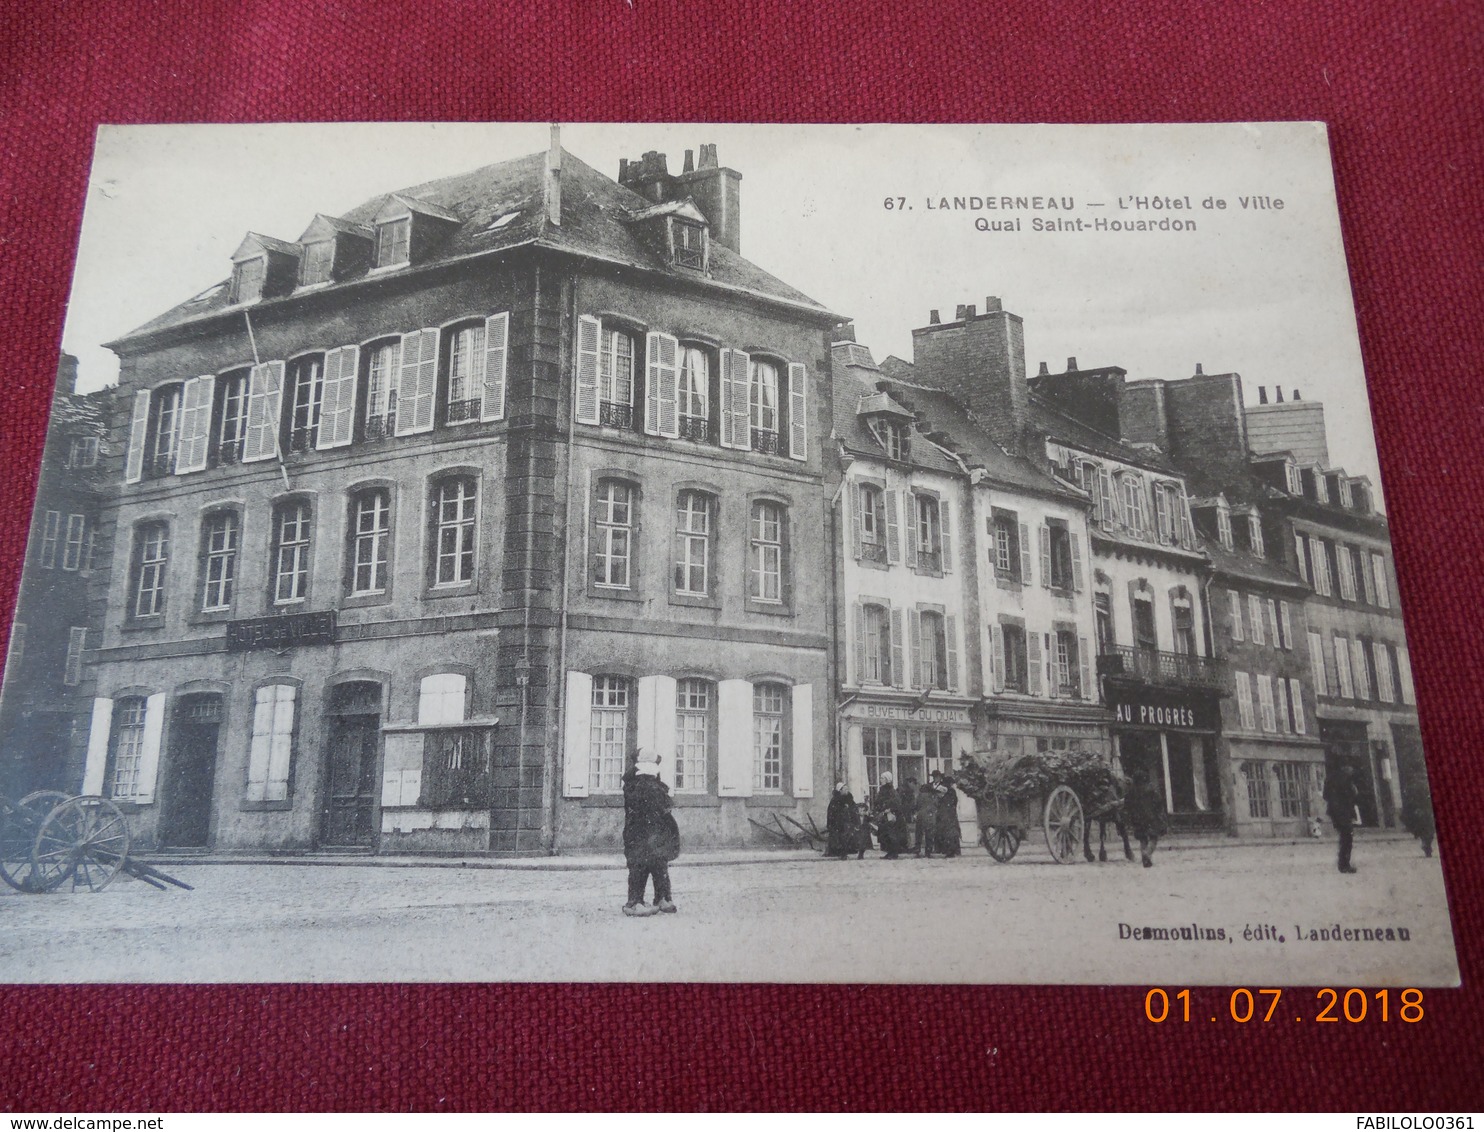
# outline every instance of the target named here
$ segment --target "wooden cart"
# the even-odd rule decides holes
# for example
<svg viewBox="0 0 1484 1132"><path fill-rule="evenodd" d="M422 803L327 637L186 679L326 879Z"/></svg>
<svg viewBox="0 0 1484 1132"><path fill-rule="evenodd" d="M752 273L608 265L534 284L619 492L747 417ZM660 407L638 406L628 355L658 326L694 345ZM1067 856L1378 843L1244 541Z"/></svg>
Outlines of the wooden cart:
<svg viewBox="0 0 1484 1132"><path fill-rule="evenodd" d="M1029 833L1039 825L1044 832L1046 843L1053 859L1061 864L1071 864L1082 854L1085 816L1082 801L1071 786L1061 784L1054 787L1043 796L1022 800L1009 799L997 794L975 800L981 843L995 860L1003 863L1012 859Z"/></svg>
<svg viewBox="0 0 1484 1132"><path fill-rule="evenodd" d="M191 886L130 856L130 834L125 816L111 800L95 796L71 796L57 791L38 791L15 802L0 796L0 880L17 891L30 894L51 893L70 883L70 891L100 892L122 872L162 890L169 885L189 890Z"/></svg>

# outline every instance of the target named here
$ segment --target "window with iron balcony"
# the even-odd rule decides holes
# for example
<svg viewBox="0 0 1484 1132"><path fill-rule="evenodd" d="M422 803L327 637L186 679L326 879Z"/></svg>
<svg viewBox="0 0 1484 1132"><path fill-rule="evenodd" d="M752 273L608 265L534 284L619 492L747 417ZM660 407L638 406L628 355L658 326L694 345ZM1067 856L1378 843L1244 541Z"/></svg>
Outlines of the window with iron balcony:
<svg viewBox="0 0 1484 1132"><path fill-rule="evenodd" d="M672 231L675 265L703 271L705 264L705 230L703 226L677 218L672 221Z"/></svg>
<svg viewBox="0 0 1484 1132"><path fill-rule="evenodd" d="M287 450L296 453L306 453L314 450L318 442L324 387L324 356L317 354L295 360L290 364L288 379L291 396Z"/></svg>
<svg viewBox="0 0 1484 1132"><path fill-rule="evenodd" d="M363 438L369 442L395 436L401 349L400 341L395 339L371 345L367 350L364 403Z"/></svg>
<svg viewBox="0 0 1484 1132"><path fill-rule="evenodd" d="M457 328L450 332L448 342L445 422L450 425L480 420L483 403L482 365L485 348L485 328L481 323Z"/></svg>
<svg viewBox="0 0 1484 1132"><path fill-rule="evenodd" d="M622 329L604 324L599 359L599 423L604 426L627 429L634 426L634 400L636 367L639 357L638 340L636 336Z"/></svg>
<svg viewBox="0 0 1484 1132"><path fill-rule="evenodd" d="M210 462L217 467L233 466L241 462L247 429L249 374L246 370L223 375L216 382L212 447Z"/></svg>
<svg viewBox="0 0 1484 1132"><path fill-rule="evenodd" d="M681 349L679 378L678 433L680 439L706 443L712 440L709 411L711 363L710 354L704 348L693 345L683 345Z"/></svg>
<svg viewBox="0 0 1484 1132"><path fill-rule="evenodd" d="M752 359L749 364L749 399L752 451L774 455L781 453L780 436L779 370L775 364L765 359Z"/></svg>
<svg viewBox="0 0 1484 1132"><path fill-rule="evenodd" d="M173 474L179 446L183 385L174 383L156 388L151 395L149 429L143 473L144 478L159 478Z"/></svg>

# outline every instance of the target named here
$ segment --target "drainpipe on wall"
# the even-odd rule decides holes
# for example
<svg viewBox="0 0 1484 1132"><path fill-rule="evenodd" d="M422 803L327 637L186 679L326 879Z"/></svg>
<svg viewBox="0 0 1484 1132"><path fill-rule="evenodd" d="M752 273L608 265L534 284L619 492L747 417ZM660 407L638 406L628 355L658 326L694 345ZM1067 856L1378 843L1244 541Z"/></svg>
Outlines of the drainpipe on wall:
<svg viewBox="0 0 1484 1132"><path fill-rule="evenodd" d="M574 461L575 416L570 404L567 408L567 445L563 491L564 540L561 553L558 657L557 668L558 682L555 691L557 699L556 726L553 741L547 747L544 781L546 804L543 819L543 838L549 855L555 855L555 829L560 793L556 788L556 776L558 772L558 751L565 743L566 706L565 689L567 636L568 638L571 529L570 514L572 469ZM571 389L566 380L569 332L576 322L576 287L574 278L567 283L567 325L562 333L559 354L559 374L562 387ZM558 397L559 408L563 401Z"/></svg>
<svg viewBox="0 0 1484 1132"><path fill-rule="evenodd" d="M845 644L841 637L841 628L845 619L841 616L840 603L843 598L843 545L840 538L842 523L839 512L846 482L844 475L853 461L840 448L841 480L830 502L828 542L831 559L829 608L831 623L830 632L831 646L827 668L831 693L837 700L842 683L839 658L844 655ZM837 702L833 714L834 724L831 793L835 782L845 779L847 774L843 714L843 709L856 697L852 696Z"/></svg>

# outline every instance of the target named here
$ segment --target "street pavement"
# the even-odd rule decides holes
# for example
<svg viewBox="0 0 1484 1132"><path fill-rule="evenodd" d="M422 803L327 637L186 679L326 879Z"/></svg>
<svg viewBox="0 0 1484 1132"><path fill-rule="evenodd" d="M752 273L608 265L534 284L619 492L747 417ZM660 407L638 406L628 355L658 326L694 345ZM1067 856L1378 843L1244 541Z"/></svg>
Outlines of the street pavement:
<svg viewBox="0 0 1484 1132"><path fill-rule="evenodd" d="M160 892L122 876L104 892L26 896L0 890L0 978L12 982L562 981L1055 982L1161 985L1454 985L1457 975L1439 860L1424 858L1415 840L1360 840L1354 876L1337 873L1332 840L1296 844L1226 843L1159 852L1151 870L1123 860L1058 866L1032 843L1005 865L972 846L959 859L834 861L803 853L685 855L671 867L679 913L634 920L620 915L626 879L615 858L549 862L539 867L448 867L449 863L180 863L167 867L196 890ZM1368 942L1296 938L1335 929L1404 929L1410 938Z"/></svg>

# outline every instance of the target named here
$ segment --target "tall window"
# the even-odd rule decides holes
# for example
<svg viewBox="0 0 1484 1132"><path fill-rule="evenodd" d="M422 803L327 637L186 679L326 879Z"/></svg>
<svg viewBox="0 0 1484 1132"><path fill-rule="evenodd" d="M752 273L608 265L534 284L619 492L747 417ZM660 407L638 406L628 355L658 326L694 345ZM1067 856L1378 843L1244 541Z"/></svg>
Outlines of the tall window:
<svg viewBox="0 0 1484 1132"><path fill-rule="evenodd" d="M87 628L83 627L70 627L68 641L64 662L63 681L64 686L78 686L81 682L83 653L86 647Z"/></svg>
<svg viewBox="0 0 1484 1132"><path fill-rule="evenodd" d="M1003 636L1005 665L1004 682L1006 690L1024 693L1028 692L1028 675L1029 671L1026 630L1021 626L1007 623L1002 625L1001 630Z"/></svg>
<svg viewBox="0 0 1484 1132"><path fill-rule="evenodd" d="M612 479L602 479L597 483L595 499L594 540L594 584L603 588L626 589L631 585L634 489L628 483Z"/></svg>
<svg viewBox="0 0 1484 1132"><path fill-rule="evenodd" d="M1049 584L1051 588L1070 591L1076 588L1070 531L1066 524L1059 520L1049 520L1046 528L1049 554Z"/></svg>
<svg viewBox="0 0 1484 1132"><path fill-rule="evenodd" d="M136 534L134 615L139 618L164 614L166 599L166 573L169 555L169 529L167 524L158 522L141 525Z"/></svg>
<svg viewBox="0 0 1484 1132"><path fill-rule="evenodd" d="M681 679L677 683L677 703L675 788L677 793L704 793L707 788L708 723L711 703L711 686L705 679Z"/></svg>
<svg viewBox="0 0 1484 1132"><path fill-rule="evenodd" d="M699 491L686 490L679 493L677 500L676 535L674 581L676 593L687 596L705 596L709 594L709 560L711 533L711 497Z"/></svg>
<svg viewBox="0 0 1484 1132"><path fill-rule="evenodd" d="M317 445L323 395L324 358L318 355L299 359L291 365L289 380L292 390L292 409L289 444L290 451L301 452L312 450Z"/></svg>
<svg viewBox="0 0 1484 1132"><path fill-rule="evenodd" d="M246 433L249 377L248 372L238 372L220 377L217 387L217 400L219 408L215 439L215 463L219 466L230 466L240 462Z"/></svg>
<svg viewBox="0 0 1484 1132"><path fill-rule="evenodd" d="M907 433L904 425L898 421L887 419L881 419L872 424L872 431L885 450L889 458L898 461L907 459L909 450Z"/></svg>
<svg viewBox="0 0 1484 1132"><path fill-rule="evenodd" d="M376 261L378 268L409 262L410 248L411 216L379 224L376 230Z"/></svg>
<svg viewBox="0 0 1484 1132"><path fill-rule="evenodd" d="M399 376L400 342L393 341L372 347L369 352L365 417L365 435L368 440L381 439L395 434Z"/></svg>
<svg viewBox="0 0 1484 1132"><path fill-rule="evenodd" d="M203 534L203 548L204 558L202 608L203 612L225 611L231 608L234 594L236 566L240 535L240 525L236 511L220 511L207 517Z"/></svg>
<svg viewBox="0 0 1484 1132"><path fill-rule="evenodd" d="M304 500L290 500L280 504L274 509L272 599L275 605L293 604L306 599L310 571L311 521L310 504Z"/></svg>
<svg viewBox="0 0 1484 1132"><path fill-rule="evenodd" d="M94 467L98 464L99 444L98 436L80 436L70 438L67 466L72 469L80 469Z"/></svg>
<svg viewBox="0 0 1484 1132"><path fill-rule="evenodd" d="M330 282L332 278L335 244L334 240L323 240L304 245L301 272L301 284L307 286Z"/></svg>
<svg viewBox="0 0 1484 1132"><path fill-rule="evenodd" d="M679 382L679 435L683 440L709 441L709 386L710 378L709 355L700 347L686 346L681 350Z"/></svg>
<svg viewBox="0 0 1484 1132"><path fill-rule="evenodd" d="M1306 818L1310 816L1309 764L1289 761L1274 762L1279 790L1279 803L1280 815L1285 818Z"/></svg>
<svg viewBox="0 0 1484 1132"><path fill-rule="evenodd" d="M1254 511L1248 515L1248 529L1249 545L1253 554L1260 557L1265 557L1265 543L1260 515Z"/></svg>
<svg viewBox="0 0 1484 1132"><path fill-rule="evenodd" d="M162 387L154 391L151 400L150 434L146 475L158 477L173 474L179 438L183 387L177 384Z"/></svg>
<svg viewBox="0 0 1484 1132"><path fill-rule="evenodd" d="M638 352L635 336L622 329L605 325L602 329L602 341L599 359L599 374L600 424L623 428L631 427L633 422L634 374Z"/></svg>
<svg viewBox="0 0 1484 1132"><path fill-rule="evenodd" d="M1106 588L1100 588L1094 595L1095 626L1100 652L1108 652L1116 643L1116 636L1114 627L1111 594Z"/></svg>
<svg viewBox="0 0 1484 1132"><path fill-rule="evenodd" d="M674 259L678 265L701 270L704 264L704 228L700 225L683 221L677 218L673 223Z"/></svg>
<svg viewBox="0 0 1484 1132"><path fill-rule="evenodd" d="M1059 694L1065 697L1080 697L1082 693L1080 685L1080 672L1077 637L1074 631L1058 630L1055 635L1054 644L1055 653L1054 657Z"/></svg>
<svg viewBox="0 0 1484 1132"><path fill-rule="evenodd" d="M476 532L477 486L472 476L452 476L439 481L435 486L433 502L434 540L433 585L438 586L459 585L474 581L476 560Z"/></svg>
<svg viewBox="0 0 1484 1132"><path fill-rule="evenodd" d="M1158 646L1154 608L1153 595L1143 591L1135 593L1132 604L1134 643L1137 648L1145 650L1157 650Z"/></svg>
<svg viewBox="0 0 1484 1132"><path fill-rule="evenodd" d="M887 685L892 684L890 627L889 612L879 604L867 604L862 607L861 623L862 627L863 667L860 679Z"/></svg>
<svg viewBox="0 0 1484 1132"><path fill-rule="evenodd" d="M774 453L778 451L778 436L780 429L779 388L779 372L777 366L766 360L753 359L749 366L749 397L752 446L755 451Z"/></svg>
<svg viewBox="0 0 1484 1132"><path fill-rule="evenodd" d="M1145 511L1145 496L1143 479L1136 475L1127 474L1122 477L1122 488L1124 501L1125 525L1134 531L1141 532L1146 528Z"/></svg>
<svg viewBox="0 0 1484 1132"><path fill-rule="evenodd" d="M352 499L351 512L352 548L351 577L351 592L353 596L362 596L384 594L387 587L390 534L390 495L387 489L375 488L357 493Z"/></svg>
<svg viewBox="0 0 1484 1132"><path fill-rule="evenodd" d="M260 298L266 281L267 267L266 255L253 258L234 264L231 289L231 303L253 302Z"/></svg>
<svg viewBox="0 0 1484 1132"><path fill-rule="evenodd" d="M64 571L75 572L81 569L84 563L85 536L87 524L85 515L73 513L68 515L61 567Z"/></svg>
<svg viewBox="0 0 1484 1132"><path fill-rule="evenodd" d="M1241 767L1247 789L1249 815L1254 818L1267 818L1271 817L1269 786L1265 763L1251 760L1242 763Z"/></svg>
<svg viewBox="0 0 1484 1132"><path fill-rule="evenodd" d="M997 577L1030 585L1028 554L1022 553L1029 548L1022 545L1018 513L994 509L991 524L993 565Z"/></svg>
<svg viewBox="0 0 1484 1132"><path fill-rule="evenodd" d="M1319 538L1311 536L1309 542L1311 553L1313 583L1315 591L1323 596L1332 596L1332 578L1329 555L1325 542Z"/></svg>
<svg viewBox="0 0 1484 1132"><path fill-rule="evenodd" d="M1175 652L1181 655L1193 657L1198 653L1195 629L1192 598L1182 589L1172 598L1172 633Z"/></svg>
<svg viewBox="0 0 1484 1132"><path fill-rule="evenodd" d="M1338 576L1340 595L1343 599L1352 601L1356 600L1357 592L1355 573L1355 564L1350 547L1336 544L1336 557L1338 568Z"/></svg>
<svg viewBox="0 0 1484 1132"><path fill-rule="evenodd" d="M873 484L860 483L857 490L857 526L860 533L861 557L870 562L885 563L888 558L886 543L885 495L882 489Z"/></svg>
<svg viewBox="0 0 1484 1132"><path fill-rule="evenodd" d="M781 603L783 599L783 509L779 504L759 500L752 505L750 528L749 595L754 602Z"/></svg>
<svg viewBox="0 0 1484 1132"><path fill-rule="evenodd" d="M115 715L114 762L110 796L118 800L128 800L137 796L140 791L145 732L146 700L142 697L129 697L118 702Z"/></svg>
<svg viewBox="0 0 1484 1132"><path fill-rule="evenodd" d="M485 347L485 328L481 325L472 325L454 331L450 340L449 353L446 419L450 424L480 419L483 390L476 387L476 378Z"/></svg>
<svg viewBox="0 0 1484 1132"><path fill-rule="evenodd" d="M949 678L947 659L947 641L944 616L936 611L924 611L919 615L920 631L920 669L919 680L925 688L948 690Z"/></svg>
<svg viewBox="0 0 1484 1132"><path fill-rule="evenodd" d="M599 675L594 677L593 684L589 758L589 787L593 792L616 793L621 789L628 748L629 681L623 677Z"/></svg>
<svg viewBox="0 0 1484 1132"><path fill-rule="evenodd" d="M941 572L943 565L941 551L941 519L938 499L925 495L915 495L915 531L918 570L926 572Z"/></svg>
<svg viewBox="0 0 1484 1132"><path fill-rule="evenodd" d="M761 683L754 686L753 722L754 726L754 791L759 792L781 792L783 760L783 725L786 697L786 691L782 685Z"/></svg>

